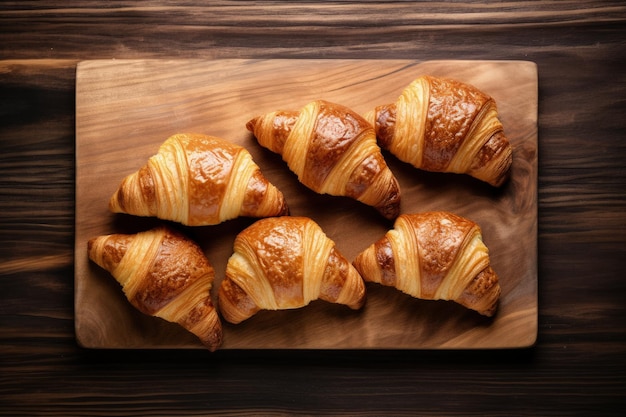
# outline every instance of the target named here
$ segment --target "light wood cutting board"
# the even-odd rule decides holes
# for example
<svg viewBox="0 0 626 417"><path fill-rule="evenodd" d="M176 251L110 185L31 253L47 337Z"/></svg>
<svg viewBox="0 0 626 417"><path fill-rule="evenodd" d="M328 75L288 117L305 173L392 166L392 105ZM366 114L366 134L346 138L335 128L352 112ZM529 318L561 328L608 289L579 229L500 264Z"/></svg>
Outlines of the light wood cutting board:
<svg viewBox="0 0 626 417"><path fill-rule="evenodd" d="M318 300L301 309L275 312L264 311L239 325L224 324L224 349L390 349L511 348L532 346L537 336L537 72L534 62L511 61L247 60L103 60L81 62L77 69L76 106L76 236L75 259L75 324L77 340L82 346L92 348L202 348L200 342L177 325L139 313L126 300L115 279L87 259L86 240L100 234L137 232L158 224L159 220L108 213L107 203L123 177L139 169L169 135L181 132L199 132L221 137L246 147L269 180L284 192L292 215L313 217L349 261L393 226L370 208L346 198L318 195L301 186L280 157L260 147L244 126L255 115L279 109L299 109L311 100L320 99L341 103L363 114L377 105L394 102L406 85L422 74L450 77L473 84L496 99L501 120L513 147L512 180L499 190L466 176L421 172L385 153L389 165L401 184L403 213L445 209L474 220L482 227L484 242L489 246L492 265L500 277L502 293L498 314L490 320L451 302L416 300L391 288L368 284L367 306L357 312ZM217 271L213 294L215 299L236 234L255 220L242 218L216 226L181 229L200 244Z"/></svg>

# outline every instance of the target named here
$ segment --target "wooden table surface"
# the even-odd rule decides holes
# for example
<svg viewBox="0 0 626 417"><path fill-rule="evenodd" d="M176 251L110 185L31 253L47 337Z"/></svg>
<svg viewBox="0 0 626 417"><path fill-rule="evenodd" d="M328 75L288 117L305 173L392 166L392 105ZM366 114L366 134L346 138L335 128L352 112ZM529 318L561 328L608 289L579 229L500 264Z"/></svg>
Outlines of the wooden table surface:
<svg viewBox="0 0 626 417"><path fill-rule="evenodd" d="M381 415L621 415L626 404L626 142L626 7L620 1L472 2L259 2L251 1L191 2L54 2L17 1L0 3L0 414L9 415ZM537 63L539 88L538 117L538 336L532 348L493 350L230 350L211 353L201 350L97 350L80 348L76 342L74 325L75 149L75 88L77 63L85 59L300 59L523 60Z"/></svg>

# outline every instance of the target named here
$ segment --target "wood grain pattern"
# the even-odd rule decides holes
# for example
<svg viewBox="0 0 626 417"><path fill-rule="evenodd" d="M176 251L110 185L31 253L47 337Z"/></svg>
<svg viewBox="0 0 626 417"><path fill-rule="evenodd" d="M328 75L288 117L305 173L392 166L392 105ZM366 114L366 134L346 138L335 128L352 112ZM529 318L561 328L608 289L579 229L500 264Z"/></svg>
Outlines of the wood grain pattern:
<svg viewBox="0 0 626 417"><path fill-rule="evenodd" d="M362 312L349 312L319 301L299 310L261 313L240 325L225 325L224 349L253 349L471 348L522 347L534 344L537 331L537 188L537 80L535 64L518 61L450 61L284 60L175 60L87 61L79 64L77 74L76 299L76 333L82 346L97 348L198 347L198 343L175 326L134 312L110 277L88 261L85 252L87 239L102 233L137 231L155 221L107 213L107 201L123 177L139 168L167 137L176 132L199 132L219 136L247 147L268 178L284 192L292 214L308 216L317 221L349 260L384 233L391 226L371 209L346 199L316 195L299 184L280 158L261 148L244 128L248 119L275 109L298 109L317 97L341 103L363 114L376 105L394 101L404 87L419 75L449 76L475 85L495 97L503 124L514 149L513 180L500 191L461 175L423 173L387 155L389 164L399 179L403 195L402 211L450 210L480 223L486 243L490 247L492 264L501 277L503 293L499 312L494 320L485 320L451 303L420 301L372 284L368 288L368 303ZM235 234L253 220L241 219L215 227L185 228L200 243L216 269L216 287L220 284Z"/></svg>
<svg viewBox="0 0 626 417"><path fill-rule="evenodd" d="M626 137L626 81L624 43L626 36L626 6L623 1L569 0L487 2L475 0L456 2L299 1L117 2L23 0L0 2L0 327L0 415L19 416L273 415L392 416L621 416L626 406L625 270L626 266ZM537 63L539 87L538 206L538 339L533 349L461 350L224 350L210 354L203 350L94 350L77 347L74 328L74 240L75 84L76 63L85 59L190 58L414 59L529 60Z"/></svg>
<svg viewBox="0 0 626 417"><path fill-rule="evenodd" d="M497 59L506 59L512 55L502 43L509 47L513 44L521 54L534 54L539 46L549 51L557 33L569 35L568 27L600 23L605 27L622 24L626 15L626 9L620 1L546 1L539 5L523 1L513 1L502 4L471 0L462 2L398 2L300 1L296 2L222 1L206 3L188 2L177 4L166 2L147 5L134 3L102 5L83 1L71 5L56 1L47 2L45 7L33 0L3 4L6 19L5 32L21 35L8 37L0 46L0 55L15 58L40 57L73 58L76 45L92 58L148 58L156 56L186 58L191 56L211 59L241 57L309 57L340 58L350 55L360 58L390 58L403 59L407 57L452 58L463 52L465 59L477 59L480 54ZM528 33L541 28L529 42ZM409 55L416 50L419 55Z"/></svg>

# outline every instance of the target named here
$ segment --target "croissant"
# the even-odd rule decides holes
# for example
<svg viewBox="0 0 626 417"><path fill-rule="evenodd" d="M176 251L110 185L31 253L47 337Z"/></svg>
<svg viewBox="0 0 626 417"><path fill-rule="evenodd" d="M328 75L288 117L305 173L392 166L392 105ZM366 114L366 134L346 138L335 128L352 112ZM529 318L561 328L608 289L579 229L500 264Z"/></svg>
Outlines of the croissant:
<svg viewBox="0 0 626 417"><path fill-rule="evenodd" d="M512 162L512 150L498 117L497 107L494 99L472 86L454 80L437 78L430 76L423 76L413 81L402 93L395 103L379 106L364 116L374 126L379 145L401 160L425 171L461 173L469 175L497 187L501 185L507 180Z"/></svg>
<svg viewBox="0 0 626 417"><path fill-rule="evenodd" d="M216 137L197 134L176 134L167 139L160 147L157 154L151 157L144 166L124 179L110 200L109 207L113 213L126 213L141 216L152 216L181 223L190 226L214 225L240 216L263 217L288 214L288 210L283 194L265 178L249 152L245 148Z"/></svg>
<svg viewBox="0 0 626 417"><path fill-rule="evenodd" d="M354 260L353 264L365 281L378 283L387 286L394 287L416 298L431 300L451 300L491 318L495 313L501 290L498 277L490 265L488 249L483 243L480 226L469 220L448 212L426 212L417 214L402 214L397 218L393 229L389 231L379 240L360 253Z"/></svg>
<svg viewBox="0 0 626 417"><path fill-rule="evenodd" d="M312 300L320 299L333 303L343 304L355 310L360 309L365 301L365 286L363 280L347 259L337 250L333 241L327 237L318 224L309 218L285 216L259 220L241 232L236 238L234 244L234 252L227 262L225 277L218 290L218 302L220 313L226 321L236 324L249 318L262 309L266 310L293 309L307 306Z"/></svg>
<svg viewBox="0 0 626 417"><path fill-rule="evenodd" d="M393 219L399 214L400 194L398 182L388 167L377 144L374 131L370 124L361 116L344 106L317 99L298 111L276 111L254 118L247 123L247 129L254 133L260 145L280 155L303 184L317 193L349 197L374 207L386 218Z"/></svg>
<svg viewBox="0 0 626 417"><path fill-rule="evenodd" d="M198 246L184 235L165 226L161 226L138 234L115 234L100 236L88 241L88 255L91 260L101 267L110 272L121 285L126 297L133 306L145 314L158 317L168 321L177 323L198 337L203 344L212 351L217 349L222 343L222 326L216 310L210 297L210 291L214 278L214 269Z"/></svg>

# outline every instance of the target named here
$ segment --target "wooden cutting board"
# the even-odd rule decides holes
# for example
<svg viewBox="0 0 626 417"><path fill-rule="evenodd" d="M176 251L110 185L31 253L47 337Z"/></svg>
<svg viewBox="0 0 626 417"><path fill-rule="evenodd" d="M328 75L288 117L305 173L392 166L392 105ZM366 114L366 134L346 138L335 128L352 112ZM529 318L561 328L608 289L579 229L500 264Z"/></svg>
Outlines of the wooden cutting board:
<svg viewBox="0 0 626 417"><path fill-rule="evenodd" d="M76 236L75 259L75 324L77 340L82 346L92 348L202 348L195 337L176 325L137 312L126 300L115 279L87 259L86 240L100 234L138 232L158 224L158 220L109 213L106 204L123 177L139 169L169 135L181 132L199 132L221 137L246 147L269 180L283 191L293 215L313 217L349 261L393 226L370 208L346 198L318 195L301 186L280 157L260 147L244 126L255 115L279 109L299 109L313 99L323 99L343 104L363 114L378 104L393 103L406 85L422 74L450 77L473 84L496 99L501 120L513 147L512 180L499 190L465 176L421 172L385 153L389 165L397 177L402 189L402 213L445 209L474 220L482 227L484 241L490 249L492 266L499 275L502 291L499 312L490 320L450 302L417 300L392 289L369 283L367 305L359 312L318 300L301 309L275 312L265 311L238 325L224 324L224 349L402 349L501 348L528 347L537 340L537 72L535 63L520 61L302 60L103 60L82 62L77 66L76 109ZM215 299L236 234L255 220L236 219L217 226L182 229L200 244L217 271L213 294Z"/></svg>

